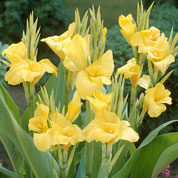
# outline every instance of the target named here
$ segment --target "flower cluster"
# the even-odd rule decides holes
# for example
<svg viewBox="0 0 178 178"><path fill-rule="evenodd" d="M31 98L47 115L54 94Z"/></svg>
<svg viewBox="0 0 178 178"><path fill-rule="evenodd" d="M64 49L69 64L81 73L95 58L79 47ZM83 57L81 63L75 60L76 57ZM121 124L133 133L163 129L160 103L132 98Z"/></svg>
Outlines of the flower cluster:
<svg viewBox="0 0 178 178"><path fill-rule="evenodd" d="M16 44L12 44L1 53L9 59L9 62L3 62L10 67L6 74L5 79L9 84L16 85L22 83L24 87L28 105L28 129L33 132L34 145L42 152L49 151L58 156L61 177L67 177L72 160L74 156L76 145L81 142L86 141L85 149L86 153L86 174L89 178L92 173L93 147L92 143L98 142L102 143L102 155L101 166L97 178L108 177L112 170L123 149L125 154L129 149L129 142L138 142L139 134L135 131L140 125L147 111L150 117L159 117L166 109L165 104L172 104L169 90L165 89L164 83L172 72L166 74L169 65L175 61L175 57L178 49L175 45L178 39L177 35L172 41L173 30L171 33L169 39L155 27L149 27L149 17L151 6L146 12L138 6L138 11L137 22L135 22L131 14L127 16L120 16L118 21L121 28L121 32L133 50L133 58L127 61L125 65L118 68L116 74L114 74L114 68L113 55L111 50L105 51L106 35L107 30L103 25L100 14L100 8L95 15L94 6L90 13L90 23L88 28L88 14L86 13L81 21L78 11L75 12L75 21L69 25L68 30L59 36L48 37L41 40L47 44L61 60L60 66L64 75L60 76L57 72L57 67L52 64L49 59L43 59L37 62L37 45L39 38L39 30L36 29L37 22L33 23L32 15L27 26L27 31L23 35L22 41ZM63 79L64 83L60 85L63 97L62 101L56 99L52 90L50 97L45 88L42 88L37 98L35 98L35 85L41 78L45 72L54 74L58 77ZM131 82L131 94L124 96L124 80L128 78ZM145 64L148 64L148 73L144 70ZM133 143L132 143L131 151L136 149ZM78 124L78 120L82 122L82 124ZM130 96L130 100L126 99Z"/></svg>
<svg viewBox="0 0 178 178"><path fill-rule="evenodd" d="M80 108L82 104L79 100L79 97L76 92L71 102L69 104L68 110L66 114L64 114L64 112L60 113L60 112L57 108L56 111L51 112L48 106L44 104L38 103L37 102L37 107L34 114L34 117L30 119L29 124L28 126L30 131L35 131L34 136L34 143L37 148L42 151L44 151L55 150L55 146L60 145L66 146L75 145L75 144L84 140L81 129L75 124L71 124L76 120L80 112Z"/></svg>

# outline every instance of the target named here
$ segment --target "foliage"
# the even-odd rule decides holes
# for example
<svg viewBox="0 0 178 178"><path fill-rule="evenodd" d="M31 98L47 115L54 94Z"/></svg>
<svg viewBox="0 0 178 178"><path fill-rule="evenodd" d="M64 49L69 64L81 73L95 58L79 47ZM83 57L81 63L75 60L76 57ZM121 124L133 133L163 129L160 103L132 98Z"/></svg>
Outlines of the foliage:
<svg viewBox="0 0 178 178"><path fill-rule="evenodd" d="M21 37L22 32L25 26L26 19L32 11L34 11L34 15L38 17L39 21L39 23L42 28L41 32L42 36L45 36L53 34L57 32L60 33L66 28L70 21L72 16L70 11L66 9L64 2L64 0L53 0L49 1L45 0L41 0L37 1L33 0L29 1L30 0L19 0L18 3L16 1L12 0L6 0L0 2L0 32L1 30L0 39L2 40L10 43L15 40L15 41L19 41Z"/></svg>

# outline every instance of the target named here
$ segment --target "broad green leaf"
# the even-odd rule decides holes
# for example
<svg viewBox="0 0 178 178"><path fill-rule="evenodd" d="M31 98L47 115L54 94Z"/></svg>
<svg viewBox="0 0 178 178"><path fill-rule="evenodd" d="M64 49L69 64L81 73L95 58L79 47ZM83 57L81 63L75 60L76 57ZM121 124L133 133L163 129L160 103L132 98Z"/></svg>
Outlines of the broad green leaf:
<svg viewBox="0 0 178 178"><path fill-rule="evenodd" d="M176 133L170 133L163 135L159 136L156 138L149 144L145 147L144 147L140 150L139 151L139 155L135 163L132 168L131 173L131 178L136 178L141 177L148 178L152 177L152 173L157 162L160 158L166 149L168 149L174 145L178 143L178 132ZM177 158L178 153L178 149L176 150L177 154L173 153L175 154L171 155L172 153L171 151L170 155L173 160ZM164 159L165 161L167 160L165 159ZM168 165L170 163L169 161ZM166 165L166 162L165 163Z"/></svg>
<svg viewBox="0 0 178 178"><path fill-rule="evenodd" d="M170 121L165 123L161 125L157 128L152 131L143 141L139 147L132 155L130 158L118 172L112 176L112 178L116 178L120 177L124 178L128 178L128 177L130 173L133 169L134 165L136 164L138 160L140 155L140 151L146 147L148 145L152 143L159 132L161 130L167 126L168 125L174 122L177 122L177 120L172 120L174 121ZM141 163L140 163L141 165L143 164Z"/></svg>
<svg viewBox="0 0 178 178"><path fill-rule="evenodd" d="M178 120L173 120L169 121L165 123L164 123L152 131L142 142L139 147L140 148L146 145L152 141L162 129L163 129L167 126L173 123L178 121Z"/></svg>
<svg viewBox="0 0 178 178"><path fill-rule="evenodd" d="M1 165L0 167L0 177L3 178L20 178L22 177L12 172L7 169L2 167Z"/></svg>
<svg viewBox="0 0 178 178"><path fill-rule="evenodd" d="M19 151L15 146L11 140L5 135L2 129L0 129L0 139L3 144L6 151L12 164L13 168L15 172L15 173L20 174L22 173L24 163L24 159L22 155Z"/></svg>
<svg viewBox="0 0 178 178"><path fill-rule="evenodd" d="M15 118L16 120L17 118L17 122L20 123L20 114L19 109L11 97L6 90L2 85L0 82L0 95L4 97L4 99L6 102L6 103L13 114Z"/></svg>
<svg viewBox="0 0 178 178"><path fill-rule="evenodd" d="M100 167L102 155L102 152L101 143L97 142L94 142L94 146L93 161L93 166L91 178L95 178L99 175L98 174Z"/></svg>
<svg viewBox="0 0 178 178"><path fill-rule="evenodd" d="M53 176L52 167L52 161L54 161L52 157L49 153L44 153L37 150L33 143L33 141L31 137L20 127L9 109L3 97L1 95L0 98L0 128L4 128L3 129L8 138L13 142L16 147L22 154L30 167L31 167L32 171L36 178L51 178L55 176ZM56 164L58 163L54 164L54 165L56 169L58 168Z"/></svg>
<svg viewBox="0 0 178 178"><path fill-rule="evenodd" d="M178 143L174 145L165 150L161 155L155 166L152 174L152 178L155 178L165 167L176 159L178 158Z"/></svg>
<svg viewBox="0 0 178 178"><path fill-rule="evenodd" d="M76 178L81 178L85 177L85 155L83 155L82 159L81 159L79 167L77 171Z"/></svg>
<svg viewBox="0 0 178 178"><path fill-rule="evenodd" d="M178 133L170 133L164 135L158 136L150 143L147 145L137 150L129 160L125 166L117 173L113 176L112 177L112 178L116 178L120 177L124 178L128 178L129 175L131 175L131 178L136 178L140 177L149 178L152 176L152 173L157 162L160 158L166 149L167 149L178 143ZM177 156L177 155L173 155L174 157L175 160ZM168 164L171 162L168 162L164 164ZM177 153L178 155L178 151L177 149Z"/></svg>

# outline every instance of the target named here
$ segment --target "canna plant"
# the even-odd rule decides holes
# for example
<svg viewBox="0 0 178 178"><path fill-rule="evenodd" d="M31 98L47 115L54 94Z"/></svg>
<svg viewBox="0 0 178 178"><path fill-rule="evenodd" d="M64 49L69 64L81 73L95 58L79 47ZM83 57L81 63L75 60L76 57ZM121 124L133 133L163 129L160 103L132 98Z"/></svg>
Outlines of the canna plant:
<svg viewBox="0 0 178 178"><path fill-rule="evenodd" d="M169 164L178 157L178 133L169 133L158 136L159 132L168 125L178 121L172 120L161 125L155 129L138 145L134 145L139 139L138 129L147 113L153 121L166 110L166 104L172 104L171 93L165 86L166 81L173 71L167 72L170 64L174 62L178 48L176 44L178 37L177 33L174 38L172 28L169 39L155 27L149 27L149 17L152 6L145 12L141 1L137 8L137 20L135 21L131 15L118 17L121 32L133 51L133 59L126 59L127 64L115 70L114 66L112 50L105 51L106 34L107 30L102 21L99 7L96 13L93 7L87 11L82 20L77 9L75 13L75 21L69 25L68 30L59 36L53 36L42 39L60 58L60 65L56 67L47 59L37 60L38 44L40 37L40 31L37 27L37 20L34 22L32 13L27 21L26 30L23 34L22 39L19 43L13 44L3 51L2 55L8 58L8 62L2 60L9 68L5 75L5 80L11 85L23 84L28 106L23 115L19 116L19 110L1 83L0 86L0 138L12 163L14 173L0 166L0 176L15 178L50 178L120 178L154 178ZM35 90L35 86L45 72L53 74L37 94ZM124 83L128 78L131 83L131 93L124 94ZM148 68L148 73L145 72L144 68Z"/></svg>

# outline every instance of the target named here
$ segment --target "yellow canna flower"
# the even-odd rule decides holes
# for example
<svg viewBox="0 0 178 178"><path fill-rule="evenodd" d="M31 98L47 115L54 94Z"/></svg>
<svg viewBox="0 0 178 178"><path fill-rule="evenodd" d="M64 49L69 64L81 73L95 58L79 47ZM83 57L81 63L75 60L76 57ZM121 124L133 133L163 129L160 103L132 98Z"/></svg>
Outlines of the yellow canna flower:
<svg viewBox="0 0 178 178"><path fill-rule="evenodd" d="M68 30L61 35L59 36L54 36L43 39L40 41L46 42L47 44L56 54L57 55L59 56L61 60L64 60L65 58L65 54L63 50L64 46L64 44L69 43L71 42L71 38L73 34L74 30L75 24L74 22L70 24Z"/></svg>
<svg viewBox="0 0 178 178"><path fill-rule="evenodd" d="M147 52L147 47L152 46L154 46L156 44L158 37L159 39L160 34L160 30L154 27L150 27L150 29L146 30L144 30L137 32L132 36L131 41L132 46L138 46L138 51L139 53L143 53L146 54Z"/></svg>
<svg viewBox="0 0 178 178"><path fill-rule="evenodd" d="M94 98L92 97L87 97L87 100L89 100L91 108L92 108L92 111L93 109L95 113L98 111L108 110L109 107L112 99L112 93L106 94L105 93L98 90L96 90L94 94Z"/></svg>
<svg viewBox="0 0 178 178"><path fill-rule="evenodd" d="M105 110L106 111L101 112L97 112L96 116L95 114L95 119L90 122L89 125L86 126L83 131L83 135L85 136L85 140L88 142L90 142L94 140L97 142L108 143L114 144L115 143L119 140L126 140L130 142L134 142L138 141L139 137L137 133L131 128L129 127L130 125L128 121L120 120L116 114Z"/></svg>
<svg viewBox="0 0 178 178"><path fill-rule="evenodd" d="M165 73L165 72L171 63L175 62L175 59L173 55L171 54L170 53L170 48L169 43L167 39L163 33L158 39L156 44L153 46L149 48L148 47L147 54L147 58L152 61L155 66L163 73Z"/></svg>
<svg viewBox="0 0 178 178"><path fill-rule="evenodd" d="M82 102L80 102L78 93L76 92L75 92L72 100L69 104L68 106L68 110L66 114L66 119L70 121L70 122L74 122L77 118L80 113L80 108L82 104Z"/></svg>
<svg viewBox="0 0 178 178"><path fill-rule="evenodd" d="M43 104L39 104L37 101L37 109L35 110L34 117L29 120L29 122L28 127L30 131L40 132L42 133L47 131L48 130L48 126L47 122L49 113L49 109L48 106L47 106Z"/></svg>
<svg viewBox="0 0 178 178"><path fill-rule="evenodd" d="M93 64L90 64L89 48L89 44L88 35L84 38L77 34L73 38L70 44L66 46L65 51L66 57L64 61L64 65L68 70L73 72L77 72L76 81L76 85L77 91L79 95L82 99L86 99L87 96L92 96L96 90L102 88L103 84L107 85L111 84L110 78L114 69L114 66L112 52L113 51L109 50L102 56L99 59L95 60Z"/></svg>
<svg viewBox="0 0 178 178"><path fill-rule="evenodd" d="M79 142L82 142L84 139L81 129L76 125L71 122L67 119L61 114L57 112L53 113L49 116L52 118L53 124L53 125L50 132L52 145L54 146L59 144L66 145L74 145Z"/></svg>
<svg viewBox="0 0 178 178"><path fill-rule="evenodd" d="M115 75L121 74L119 73L123 73L124 74L124 78L127 79L129 78L131 80L132 86L135 89L137 85L137 83L140 77L141 73L141 69L139 65L137 63L136 65L136 60L137 59L133 58L132 59L128 61L126 65L122 66L122 67L117 69L117 74Z"/></svg>
<svg viewBox="0 0 178 178"><path fill-rule="evenodd" d="M168 105L172 104L172 99L169 97L171 93L170 92L169 90L165 89L164 85L160 83L159 83L153 88L149 88L151 89L146 90L145 101L146 106L148 110L148 113L150 117L157 117L163 112L166 110L166 105L165 107L164 103L170 104Z"/></svg>
<svg viewBox="0 0 178 178"><path fill-rule="evenodd" d="M33 85L39 81L45 72L58 74L57 73L57 68L48 60L50 59L44 59L39 62L29 60L26 56L26 48L24 43L22 42L18 42L20 43L10 45L9 47L2 52L2 55L4 55L9 59L10 63L6 62L6 63L10 68L8 72L6 73L5 78L5 79L9 84L14 85L21 84L19 83L26 82L30 82L32 86Z"/></svg>
<svg viewBox="0 0 178 178"><path fill-rule="evenodd" d="M84 140L81 129L76 125L71 123L75 121L78 116L80 112L80 108L82 104L79 99L77 92L76 92L73 97L73 98L69 104L67 113L65 115L58 112L49 113L49 107L43 104L41 104L37 103L37 107L35 111L34 117L29 120L29 125L28 123L29 130L37 132L36 134L35 132L33 137L35 146L41 151L48 151L50 150L57 145L61 144L70 146L71 145L75 145L75 144Z"/></svg>
<svg viewBox="0 0 178 178"><path fill-rule="evenodd" d="M152 61L155 66L163 73L165 72L171 63L175 61L174 55L170 54L170 46L168 41L164 34L162 33L160 37L160 30L154 27L149 28L151 29L140 31L141 32L136 32L131 39L131 42L133 46L138 46L138 52L146 54L148 59Z"/></svg>
<svg viewBox="0 0 178 178"><path fill-rule="evenodd" d="M137 29L136 25L132 16L132 14L127 15L126 17L123 15L120 16L118 20L119 24L121 28L121 32L124 37L128 42L130 44L131 44L130 41L131 37L135 34Z"/></svg>

